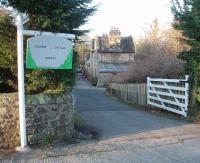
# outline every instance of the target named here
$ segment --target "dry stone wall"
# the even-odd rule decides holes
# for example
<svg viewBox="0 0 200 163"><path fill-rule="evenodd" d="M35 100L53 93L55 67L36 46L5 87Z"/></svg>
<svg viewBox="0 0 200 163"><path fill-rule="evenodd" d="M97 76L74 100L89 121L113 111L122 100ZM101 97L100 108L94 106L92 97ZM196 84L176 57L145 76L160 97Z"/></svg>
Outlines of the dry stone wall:
<svg viewBox="0 0 200 163"><path fill-rule="evenodd" d="M30 95L26 95L26 117L27 135L27 139L29 144L43 143L49 143L53 141L58 141L63 140L70 141L73 131L74 127L73 120L73 98L71 94L67 93L61 94L44 94ZM19 128L19 117L18 100L17 93L0 94L0 148L12 148L20 145Z"/></svg>
<svg viewBox="0 0 200 163"><path fill-rule="evenodd" d="M0 148L12 148L20 145L19 128L19 123L18 98L17 93L2 93L4 94L0 94Z"/></svg>
<svg viewBox="0 0 200 163"><path fill-rule="evenodd" d="M46 143L50 142L54 140L64 140L68 141L71 139L73 130L73 99L71 95L69 94L56 94L58 95L53 94L53 95L50 94L46 95L41 94L37 95L27 95L26 98L26 117L27 133L28 141L30 144L41 143Z"/></svg>

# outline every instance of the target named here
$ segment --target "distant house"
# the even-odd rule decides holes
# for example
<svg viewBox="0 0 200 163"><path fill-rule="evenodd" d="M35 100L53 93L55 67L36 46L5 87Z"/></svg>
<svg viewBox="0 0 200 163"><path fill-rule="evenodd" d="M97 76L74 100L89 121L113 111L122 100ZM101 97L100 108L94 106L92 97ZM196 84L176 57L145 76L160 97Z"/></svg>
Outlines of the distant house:
<svg viewBox="0 0 200 163"><path fill-rule="evenodd" d="M97 78L98 80L98 85L101 86L105 85L114 77L112 76L118 75L123 72L126 72L130 63L133 62L134 58L135 51L134 44L132 37L133 36L123 37L121 36L121 32L116 28L112 28L109 33L110 34L105 34L101 36L97 36L93 39L91 41L91 47L90 51L86 57L86 66L85 64L87 75L91 78Z"/></svg>

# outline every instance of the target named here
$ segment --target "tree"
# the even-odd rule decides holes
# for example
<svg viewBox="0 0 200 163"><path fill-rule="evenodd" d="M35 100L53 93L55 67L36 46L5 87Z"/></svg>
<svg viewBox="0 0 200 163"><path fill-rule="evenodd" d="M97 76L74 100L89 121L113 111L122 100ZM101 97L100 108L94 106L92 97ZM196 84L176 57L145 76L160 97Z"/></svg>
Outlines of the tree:
<svg viewBox="0 0 200 163"><path fill-rule="evenodd" d="M147 77L170 78L176 78L181 77L184 73L183 65L183 61L177 57L177 53L188 47L179 41L179 38L182 38L182 34L178 31L171 28L163 30L159 27L159 23L154 20L151 26L146 30L145 37L141 38L136 41L136 53L134 61L132 64L130 64L128 73L122 73L118 76L115 76L112 80L116 82L128 82L145 83L147 78Z"/></svg>
<svg viewBox="0 0 200 163"><path fill-rule="evenodd" d="M157 19L154 19L151 25L150 24L150 29L147 33L147 34L149 38L150 40L151 38L152 43L156 45L158 42L157 42L159 39L160 35L160 31L159 24Z"/></svg>
<svg viewBox="0 0 200 163"><path fill-rule="evenodd" d="M187 72L190 76L191 81L190 82L191 91L190 92L190 108L189 110L194 120L199 121L200 119L200 1L198 0L186 0L182 1L178 0L172 0L172 9L174 16L174 27L179 30L181 30L185 38L181 40L186 43L190 46L190 49L184 51L179 54L180 58L181 58L186 61L185 68L186 74Z"/></svg>
<svg viewBox="0 0 200 163"><path fill-rule="evenodd" d="M42 1L34 0L25 1L19 0L0 0L0 3L6 6L10 6L20 12L25 13L28 19L25 25L25 28L36 30L57 32L72 33L77 35L81 35L88 31L84 31L77 29L82 25L88 20L88 17L92 15L96 9L96 6L90 6L92 0L46 0ZM26 86L26 93L37 93L50 90L65 90L65 88L70 86L74 84L75 71L65 70L26 70L26 76L25 80Z"/></svg>
<svg viewBox="0 0 200 163"><path fill-rule="evenodd" d="M42 30L56 32L64 32L73 33L77 35L81 35L88 31L77 30L82 25L87 22L89 16L90 16L95 12L96 8L96 6L92 6L90 5L92 1L93 0L44 0L40 1L36 0L0 0L1 3L6 6L10 6L22 13L25 13L28 17L28 21L26 24L27 28L30 28L34 30Z"/></svg>
<svg viewBox="0 0 200 163"><path fill-rule="evenodd" d="M88 42L84 41L78 41L76 44L75 48L78 53L79 59L79 63L83 65L85 64L85 58L87 54L90 50L90 46Z"/></svg>
<svg viewBox="0 0 200 163"><path fill-rule="evenodd" d="M13 19L8 10L4 9L5 8L0 8L0 43L1 41L0 48L0 92L9 92L16 91L17 89L17 59L16 50L17 52L16 43L16 27L15 27Z"/></svg>

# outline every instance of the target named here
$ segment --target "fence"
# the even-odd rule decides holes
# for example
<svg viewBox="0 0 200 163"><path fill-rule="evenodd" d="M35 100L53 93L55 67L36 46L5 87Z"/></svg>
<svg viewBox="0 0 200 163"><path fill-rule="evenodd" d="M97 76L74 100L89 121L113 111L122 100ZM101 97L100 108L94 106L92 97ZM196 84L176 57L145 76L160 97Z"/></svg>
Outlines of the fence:
<svg viewBox="0 0 200 163"><path fill-rule="evenodd" d="M189 86L188 81L188 77L186 74L185 79L169 79L149 78L148 76L147 81L147 101L148 105L149 105L165 109L185 116L186 117L187 116L188 104L188 96Z"/></svg>
<svg viewBox="0 0 200 163"><path fill-rule="evenodd" d="M123 100L124 101L135 104L142 105L147 105L147 97L146 84L122 84L112 83L108 86L107 90L110 94Z"/></svg>

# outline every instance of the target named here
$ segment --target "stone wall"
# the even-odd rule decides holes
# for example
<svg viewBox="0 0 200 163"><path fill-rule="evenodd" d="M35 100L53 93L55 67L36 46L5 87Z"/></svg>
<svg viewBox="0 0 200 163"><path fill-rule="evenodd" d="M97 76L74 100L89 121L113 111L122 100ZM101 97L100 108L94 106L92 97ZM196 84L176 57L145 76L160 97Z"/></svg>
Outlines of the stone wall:
<svg viewBox="0 0 200 163"><path fill-rule="evenodd" d="M134 61L134 53L99 53L99 62L102 63L100 62L105 63L112 63L116 64L125 63L129 63Z"/></svg>
<svg viewBox="0 0 200 163"><path fill-rule="evenodd" d="M72 136L74 126L73 121L73 99L71 95L72 94L65 93L61 94L44 94L30 95L26 95L26 115L27 135L27 139L29 144L42 143L49 143L52 141L57 141L64 140L69 141ZM0 94L0 148L12 148L20 145L19 128L18 100L17 93L8 93L4 94Z"/></svg>
<svg viewBox="0 0 200 163"><path fill-rule="evenodd" d="M18 98L17 93L2 93L4 94L0 94L0 148L12 148L20 145L19 128L19 123L18 104Z"/></svg>
<svg viewBox="0 0 200 163"><path fill-rule="evenodd" d="M27 135L28 141L30 144L41 143L47 143L52 141L53 140L64 140L68 141L71 139L74 125L73 124L73 99L71 95L66 93L67 94L47 94L27 95L26 98L26 113Z"/></svg>

